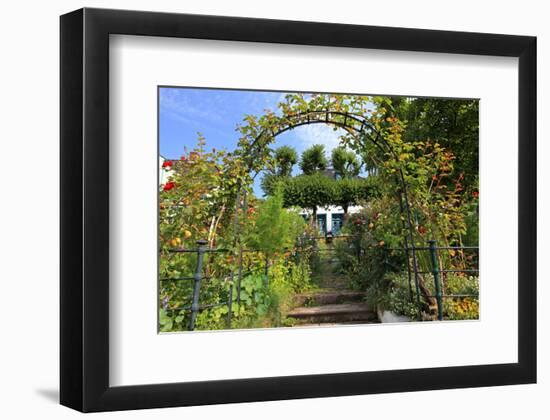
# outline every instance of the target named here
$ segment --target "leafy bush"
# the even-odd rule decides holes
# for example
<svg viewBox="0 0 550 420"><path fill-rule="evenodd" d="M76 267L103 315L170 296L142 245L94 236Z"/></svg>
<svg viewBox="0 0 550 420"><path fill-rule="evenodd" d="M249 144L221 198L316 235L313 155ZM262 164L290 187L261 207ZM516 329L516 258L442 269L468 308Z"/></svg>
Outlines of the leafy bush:
<svg viewBox="0 0 550 420"><path fill-rule="evenodd" d="M261 274L256 274L243 277L241 281L240 306L238 303L237 291L235 286L233 293L232 306L232 313L231 328L248 328L256 326L261 323L260 319L266 315L272 303L272 299L270 295L269 290L265 288L265 277ZM197 319L197 329L222 329L227 328L227 323L228 305L212 309L201 312Z"/></svg>
<svg viewBox="0 0 550 420"><path fill-rule="evenodd" d="M317 207L324 207L330 205L334 200L335 193L334 184L334 180L322 174L316 173L312 175L302 175L290 178L284 182L283 192L284 204L285 207L291 207L296 206L302 208L309 209L316 213Z"/></svg>
<svg viewBox="0 0 550 420"><path fill-rule="evenodd" d="M342 207L345 215L347 215L349 206L357 205L368 200L372 199L378 195L378 190L375 178L374 177L370 177L365 179L350 179L346 178L337 180L334 181L334 196L331 204Z"/></svg>
<svg viewBox="0 0 550 420"><path fill-rule="evenodd" d="M448 319L457 320L479 319L479 298L467 296L469 297L445 298L443 301L444 313ZM460 274L449 273L445 281L445 294L449 295L458 294L479 296L479 278L476 276L468 276Z"/></svg>
<svg viewBox="0 0 550 420"><path fill-rule="evenodd" d="M443 294L447 296L442 299L443 305L443 316L444 320L466 320L479 319L479 299L476 297L479 292L479 281L478 277L452 273L448 273L444 288ZM393 273L388 275L390 286L386 295L383 294L377 297L376 303L385 309L390 310L398 314L407 316L411 318L416 318L418 313L414 298L411 304L408 288L408 277L406 272L400 273ZM433 276L429 275L425 275L425 283L432 295L435 295L435 288ZM449 295L474 295L470 296L449 297Z"/></svg>
<svg viewBox="0 0 550 420"><path fill-rule="evenodd" d="M340 271L349 277L354 288L361 290L375 289L384 294L389 286L384 278L385 272L399 270L403 267L403 255L390 253L387 249L387 243L376 229L377 221L383 217L378 213L366 209L358 213L351 214L345 222L342 231L350 237L336 243L336 255L339 261Z"/></svg>
<svg viewBox="0 0 550 420"><path fill-rule="evenodd" d="M405 316L411 319L416 319L418 316L418 309L415 300L411 301L411 298L408 286L408 277L406 273L390 273L388 276L389 287L386 293L371 299L374 300L373 304L376 304L379 308L390 311L399 315Z"/></svg>
<svg viewBox="0 0 550 420"><path fill-rule="evenodd" d="M293 247L296 243L297 239L303 232L305 228L305 221L297 212L283 208L283 195L279 188L272 197L267 198L264 202L260 204L254 230L250 235L247 241L250 247L261 250L269 256L272 256L275 252L287 250Z"/></svg>

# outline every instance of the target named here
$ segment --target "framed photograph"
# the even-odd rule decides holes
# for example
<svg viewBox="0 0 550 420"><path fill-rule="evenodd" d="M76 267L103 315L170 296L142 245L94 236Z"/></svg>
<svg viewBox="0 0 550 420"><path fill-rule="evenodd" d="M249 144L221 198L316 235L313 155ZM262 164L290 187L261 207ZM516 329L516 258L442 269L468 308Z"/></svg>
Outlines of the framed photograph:
<svg viewBox="0 0 550 420"><path fill-rule="evenodd" d="M86 412L534 383L536 379L536 41L535 37L85 8L61 16L61 404Z"/></svg>

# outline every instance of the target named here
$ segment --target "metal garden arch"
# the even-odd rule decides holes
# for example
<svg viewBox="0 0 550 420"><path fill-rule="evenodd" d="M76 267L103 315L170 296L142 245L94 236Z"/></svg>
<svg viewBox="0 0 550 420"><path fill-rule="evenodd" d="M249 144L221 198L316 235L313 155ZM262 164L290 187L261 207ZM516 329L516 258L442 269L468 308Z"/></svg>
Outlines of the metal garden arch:
<svg viewBox="0 0 550 420"><path fill-rule="evenodd" d="M268 142L283 133L301 126L316 124L323 124L335 126L343 129L360 141L369 141L384 153L392 155L397 160L396 154L384 137L365 117L359 114L325 109L327 110L312 110L284 115L276 119L272 127L265 129L251 142L247 146L243 153L247 158L247 164L250 169L254 160L263 150ZM412 257L412 273L414 277L417 304L420 309L419 273L413 233L414 229L410 204L408 188L403 171L400 167L396 176L401 187L400 196L400 208L406 212L407 235L404 239L407 258L407 268L410 283L411 275L409 256ZM241 201L241 187L239 187L236 200L235 222L238 222L238 211ZM244 195L243 206L246 207L246 195Z"/></svg>

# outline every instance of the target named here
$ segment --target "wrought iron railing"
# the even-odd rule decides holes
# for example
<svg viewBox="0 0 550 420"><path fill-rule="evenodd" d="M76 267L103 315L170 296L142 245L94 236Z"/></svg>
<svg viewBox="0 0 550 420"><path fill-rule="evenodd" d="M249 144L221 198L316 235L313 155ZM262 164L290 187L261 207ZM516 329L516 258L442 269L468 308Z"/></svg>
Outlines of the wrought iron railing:
<svg viewBox="0 0 550 420"><path fill-rule="evenodd" d="M196 253L197 259L194 274L191 276L159 278L160 283L186 281L193 281L192 301L191 305L182 306L168 309L172 312L190 311L190 317L188 328L191 331L195 329L197 316L200 311L226 305L228 309L227 318L227 327L231 328L233 304L233 296L236 276L236 302L239 306L241 302L241 289L243 277L253 273L254 270L243 271L243 264L242 253L261 253L261 250L251 249L243 249L239 250L239 261L238 266L230 271L229 275L221 276L217 278L210 276L204 274L204 258L207 253L216 254L234 252L233 250L222 248L207 248L207 240L197 240L197 249L170 249L169 252L174 253ZM206 280L212 280L229 283L229 286L226 300L212 304L200 304L200 295L202 283ZM269 260L266 253L265 258L264 274L265 278L265 287L267 288L269 284Z"/></svg>
<svg viewBox="0 0 550 420"><path fill-rule="evenodd" d="M245 276L259 272L258 267L254 270L243 270L243 261L242 254L247 253L260 253L264 251L257 249L238 249L238 265L233 267L227 275L215 277L204 274L204 258L207 253L216 254L236 252L230 249L218 248L207 248L207 240L198 240L196 249L169 249L170 253L185 253L196 254L197 261L193 275L188 276L160 278L161 284L168 282L193 281L192 300L190 305L168 308L172 312L190 311L188 330L195 330L198 313L204 310L227 305L227 325L230 329L233 313L233 300L240 306L242 280ZM468 252L479 253L479 247L455 246L446 246L438 247L435 240L430 240L427 247L414 247L417 256L424 251L429 253L431 265L430 270L420 270L418 265L411 267L411 257L412 247L395 248L380 246L384 253L384 270L388 271L392 266L396 269L401 269L390 262L388 256L392 253L404 253L406 262L411 302L413 301L412 284L414 279L416 294L416 301L420 317L422 296L419 289L418 275L428 274L433 277L435 294L427 297L436 299L437 307L437 320L443 320L443 300L451 298L479 298L478 294L444 294L442 290L441 275L448 273L459 273L479 275L477 261L464 268L441 268L439 262L439 253L445 250L455 252ZM203 282L208 280L225 282L229 285L225 301L201 305L201 287ZM298 259L302 257L306 251L306 242L323 240L327 241L358 238L354 235L339 235L332 238L325 236L300 237L293 254ZM270 262L266 252L263 272L265 280L265 288L269 287L269 274ZM357 255L359 261L367 249L359 245ZM334 248L317 249L313 252L334 252Z"/></svg>
<svg viewBox="0 0 550 420"><path fill-rule="evenodd" d="M479 276L479 247L465 246L437 246L436 240L428 240L428 247L423 247L415 246L414 250L417 256L424 252L429 252L430 270L420 270L418 264L411 267L410 256L413 247L393 248L385 248L385 253L394 252L402 252L406 254L406 259L409 283L409 290L412 290L411 282L414 278L416 297L416 302L420 315L421 309L421 300L422 295L419 289L418 275L428 274L433 277L435 294L426 296L426 297L436 299L437 307L437 320L443 320L443 300L453 298L472 298L479 299L479 294L443 294L441 276L447 273L459 273ZM440 252L445 250L463 254L465 252L470 252L478 255L478 260L464 264L464 268L451 268L447 269L439 266ZM391 265L386 259L385 264ZM411 291L411 300L413 299Z"/></svg>
<svg viewBox="0 0 550 420"><path fill-rule="evenodd" d="M421 318L423 296L435 299L437 304L437 320L443 320L443 299L459 299L470 298L479 299L479 293L448 294L443 292L441 275L449 273L460 273L479 276L478 260L464 264L464 268L448 268L440 267L439 261L441 252L446 251L457 253L463 253L468 252L477 255L479 260L479 247L467 246L438 246L435 240L427 240L427 246L401 247L388 247L377 245L370 247L361 246L360 239L357 235L340 235L330 238L326 236L315 236L304 238L308 240L323 240L328 243L341 239L349 239L356 240L356 257L359 262L368 249L381 249L384 253L384 269L385 273L391 265L388 256L392 253L403 253L405 258L405 267L398 267L394 265L393 268L406 270L408 274L408 279L411 303L416 300L419 318ZM420 291L418 275L430 274L433 278L434 295L423 295ZM428 252L430 265L429 270L420 270L418 258L423 252ZM337 249L333 248L315 248L316 253L335 253ZM412 285L413 281L415 286L415 293L412 292ZM413 250L417 258L412 259Z"/></svg>

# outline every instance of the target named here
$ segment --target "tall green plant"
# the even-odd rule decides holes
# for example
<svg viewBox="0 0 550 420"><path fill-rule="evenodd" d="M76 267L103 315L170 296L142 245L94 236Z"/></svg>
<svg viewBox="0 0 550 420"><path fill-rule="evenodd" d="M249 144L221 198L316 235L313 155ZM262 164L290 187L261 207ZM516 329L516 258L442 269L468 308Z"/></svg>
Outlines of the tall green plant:
<svg viewBox="0 0 550 420"><path fill-rule="evenodd" d="M296 242L297 238L301 235L305 227L305 223L302 217L295 212L284 208L283 193L279 188L273 196L269 197L259 205L255 228L248 239L248 242L250 246L261 250L269 256L286 249L292 248Z"/></svg>

